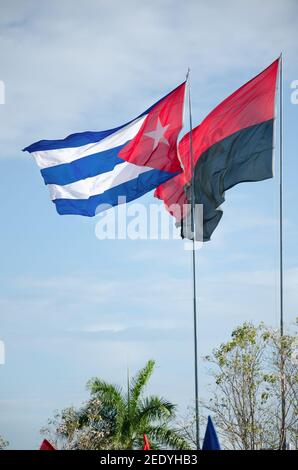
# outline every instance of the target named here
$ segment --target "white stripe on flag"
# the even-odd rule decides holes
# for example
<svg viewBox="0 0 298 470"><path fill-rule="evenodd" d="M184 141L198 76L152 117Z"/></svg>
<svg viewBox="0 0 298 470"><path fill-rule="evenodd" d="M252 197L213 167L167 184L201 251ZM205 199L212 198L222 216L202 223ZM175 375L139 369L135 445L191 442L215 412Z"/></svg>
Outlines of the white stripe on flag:
<svg viewBox="0 0 298 470"><path fill-rule="evenodd" d="M78 159L100 152L114 148L124 144L135 137L139 131L147 115L145 115L121 129L98 142L88 144L79 147L63 148L53 150L49 150L32 152L31 154L36 160L37 165L42 169L64 163L69 163Z"/></svg>
<svg viewBox="0 0 298 470"><path fill-rule="evenodd" d="M138 166L127 162L119 164L111 171L92 177L77 181L73 183L61 186L53 184L48 185L52 200L59 199L87 199L91 196L101 194L107 190L134 179L139 175L153 169L152 167Z"/></svg>

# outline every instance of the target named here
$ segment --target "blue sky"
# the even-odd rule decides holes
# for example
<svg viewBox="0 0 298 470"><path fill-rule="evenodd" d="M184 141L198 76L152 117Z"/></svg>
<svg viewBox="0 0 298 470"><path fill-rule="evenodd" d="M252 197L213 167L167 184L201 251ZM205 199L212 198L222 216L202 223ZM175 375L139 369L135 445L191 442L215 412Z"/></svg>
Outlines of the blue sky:
<svg viewBox="0 0 298 470"><path fill-rule="evenodd" d="M297 316L298 255L296 145L298 106L290 103L290 83L298 78L296 28L298 16L296 1L252 1L246 4L232 0L211 2L195 1L108 2L91 0L38 2L38 0L12 1L1 4L0 35L1 64L0 78L6 85L6 103L0 106L0 163L1 227L0 338L6 345L6 365L0 365L0 435L9 440L11 449L37 448L41 438L39 430L55 410L72 404L77 405L87 398L85 382L95 374L117 383L125 383L127 365L134 372L150 358L155 358L157 366L149 391L164 395L179 405L182 412L193 401L192 296L190 253L186 252L181 241L98 240L95 235L96 219L57 216L33 159L20 151L27 145L42 138L62 138L72 132L107 129L128 121L184 80L187 67L191 66L194 125L221 100L273 61L283 50L284 56L285 168L284 189L285 221L285 318L288 324ZM278 326L278 178L260 183L240 185L226 193L223 218L213 237L198 254L199 355L203 356L228 337L232 329L246 320ZM210 380L205 365L200 361L200 393L207 397ZM150 194L143 198L148 205L154 197Z"/></svg>

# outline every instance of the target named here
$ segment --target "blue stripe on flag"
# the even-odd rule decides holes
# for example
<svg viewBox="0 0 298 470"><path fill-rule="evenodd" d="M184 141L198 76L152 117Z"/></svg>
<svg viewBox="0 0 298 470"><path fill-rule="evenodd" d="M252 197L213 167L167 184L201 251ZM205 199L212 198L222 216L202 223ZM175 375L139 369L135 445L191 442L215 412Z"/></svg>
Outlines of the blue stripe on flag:
<svg viewBox="0 0 298 470"><path fill-rule="evenodd" d="M54 140L42 140L32 144L29 146L23 149L23 151L33 152L59 149L80 147L87 144L92 143L98 142L121 129L129 124L129 123L134 121L134 119L128 123L127 123L116 128L98 132L88 131L80 133L71 134L64 139Z"/></svg>
<svg viewBox="0 0 298 470"><path fill-rule="evenodd" d="M119 152L127 143L126 144L101 152L91 155L82 158L74 161L42 169L41 173L44 179L45 184L51 184L64 185L72 183L76 181L95 176L113 170L115 166L125 161L117 156Z"/></svg>
<svg viewBox="0 0 298 470"><path fill-rule="evenodd" d="M80 215L91 217L96 215L101 210L97 207L101 204L108 204L112 206L115 206L119 204L118 198L122 196L126 198L125 202L128 202L140 197L160 184L175 176L176 174L153 169L153 170L140 174L137 178L121 184L110 189L99 195L92 196L88 199L57 199L53 201L56 206L57 212L61 215L67 214Z"/></svg>

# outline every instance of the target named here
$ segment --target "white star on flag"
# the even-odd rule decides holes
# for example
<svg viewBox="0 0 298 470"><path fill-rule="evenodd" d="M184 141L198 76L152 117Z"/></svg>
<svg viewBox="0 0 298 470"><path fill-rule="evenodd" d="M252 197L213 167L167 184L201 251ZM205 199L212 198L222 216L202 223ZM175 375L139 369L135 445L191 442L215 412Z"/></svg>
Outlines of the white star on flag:
<svg viewBox="0 0 298 470"><path fill-rule="evenodd" d="M163 127L160 121L159 117L158 117L156 129L153 131L143 134L153 139L154 141L153 147L153 151L158 147L159 143L163 143L169 146L169 142L168 141L165 137L164 135L170 125L166 125Z"/></svg>

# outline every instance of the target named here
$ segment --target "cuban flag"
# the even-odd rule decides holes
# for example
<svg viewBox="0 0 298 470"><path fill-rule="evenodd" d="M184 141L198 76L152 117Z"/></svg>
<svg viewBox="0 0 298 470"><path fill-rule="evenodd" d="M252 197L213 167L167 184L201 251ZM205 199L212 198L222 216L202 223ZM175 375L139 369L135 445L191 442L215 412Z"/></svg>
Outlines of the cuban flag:
<svg viewBox="0 0 298 470"><path fill-rule="evenodd" d="M100 132L85 132L73 134L62 140L43 140L35 143L25 148L35 159L53 201L59 214L73 214L91 217L110 206L114 206L122 202L128 202L140 197L176 175L182 171L178 157L177 140L183 124L183 115L185 91L185 82L184 82L136 118L120 127Z"/></svg>

